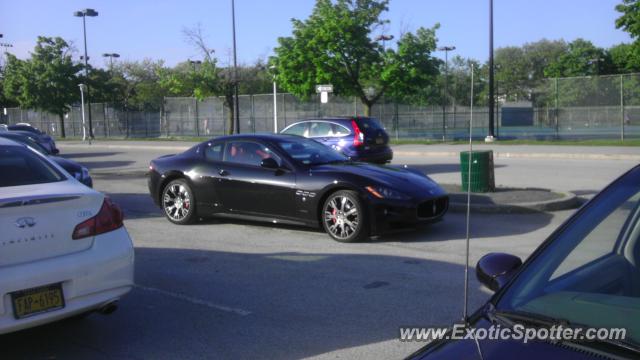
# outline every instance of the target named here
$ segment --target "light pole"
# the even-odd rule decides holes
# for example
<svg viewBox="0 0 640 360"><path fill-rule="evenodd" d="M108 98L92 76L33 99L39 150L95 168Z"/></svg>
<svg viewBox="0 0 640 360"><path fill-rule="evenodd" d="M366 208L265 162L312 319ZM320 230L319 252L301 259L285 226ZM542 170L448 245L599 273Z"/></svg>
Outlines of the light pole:
<svg viewBox="0 0 640 360"><path fill-rule="evenodd" d="M74 12L74 16L78 17L82 17L83 23L84 50L85 77L88 82L88 61L87 48L86 25L86 16L93 17L98 16L98 12L93 9L88 8L83 10ZM90 138L94 138L92 127L92 121L90 101L90 93L88 85L86 89L87 95L87 100L89 103L88 109L89 135Z"/></svg>
<svg viewBox="0 0 640 360"><path fill-rule="evenodd" d="M237 62L236 39L235 13L235 1L231 0L232 14L232 26L233 48L234 76L234 91L235 95L234 104L235 109L234 114L235 119L234 120L233 133L240 133L239 108L239 102L238 75Z"/></svg>
<svg viewBox="0 0 640 360"><path fill-rule="evenodd" d="M277 92L276 75L275 71L277 66L273 65L268 68L272 71L273 81L273 105L274 127L274 133L278 133L278 129L277 110Z"/></svg>
<svg viewBox="0 0 640 360"><path fill-rule="evenodd" d="M202 64L202 61L198 60L190 60L189 58L188 62L193 66L193 71L195 72L200 64Z"/></svg>
<svg viewBox="0 0 640 360"><path fill-rule="evenodd" d="M386 35L382 34L375 38L375 41L382 41L383 47L383 48L386 52L386 41L389 41L393 39L395 37L392 35Z"/></svg>
<svg viewBox="0 0 640 360"><path fill-rule="evenodd" d="M82 121L83 140L84 142L87 138L86 133L85 114L84 95L85 90L86 92L86 85L84 84L80 84L77 86L79 86L81 97L81 101ZM91 137L89 137L89 144L91 144Z"/></svg>
<svg viewBox="0 0 640 360"><path fill-rule="evenodd" d="M489 114L488 134L485 139L485 142L492 142L495 140L494 129L494 84L494 61L493 26L493 0L489 0L489 68L489 98L488 100Z"/></svg>
<svg viewBox="0 0 640 360"><path fill-rule="evenodd" d="M119 54L115 53L104 53L102 56L106 58L109 58L109 69L112 73L113 69L113 59L115 58L119 58L120 56Z"/></svg>
<svg viewBox="0 0 640 360"><path fill-rule="evenodd" d="M448 52L456 49L456 46L444 46L437 49L445 52L445 81L444 88L443 103L442 107L443 111L442 118L442 133L443 131L442 140L443 142L446 141L446 106L448 103Z"/></svg>
<svg viewBox="0 0 640 360"><path fill-rule="evenodd" d="M604 61L604 59L602 58L592 58L594 59L589 59L588 62L589 65L595 65L594 67L595 71L594 71L596 76L599 76L600 70L600 63Z"/></svg>

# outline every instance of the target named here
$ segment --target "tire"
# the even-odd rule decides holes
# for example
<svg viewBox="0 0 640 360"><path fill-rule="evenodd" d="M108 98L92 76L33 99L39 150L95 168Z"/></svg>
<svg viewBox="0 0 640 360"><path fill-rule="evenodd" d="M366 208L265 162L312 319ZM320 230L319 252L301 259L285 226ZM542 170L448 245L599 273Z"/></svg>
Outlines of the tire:
<svg viewBox="0 0 640 360"><path fill-rule="evenodd" d="M361 241L367 238L369 233L367 217L366 213L357 192L348 190L341 190L329 195L323 204L321 216L321 220L324 230L335 240L341 242L356 242Z"/></svg>
<svg viewBox="0 0 640 360"><path fill-rule="evenodd" d="M161 204L165 215L170 222L179 225L183 225L193 223L197 218L195 195L186 180L182 179L178 179L170 182L163 189L161 197Z"/></svg>

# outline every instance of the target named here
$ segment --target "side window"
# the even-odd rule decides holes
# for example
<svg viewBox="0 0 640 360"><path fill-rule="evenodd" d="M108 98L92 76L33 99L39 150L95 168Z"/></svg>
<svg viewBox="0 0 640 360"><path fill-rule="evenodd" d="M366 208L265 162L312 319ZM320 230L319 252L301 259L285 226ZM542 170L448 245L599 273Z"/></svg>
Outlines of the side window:
<svg viewBox="0 0 640 360"><path fill-rule="evenodd" d="M221 161L222 159L223 147L223 143L209 143L205 145L204 150L204 155L206 160L211 161Z"/></svg>
<svg viewBox="0 0 640 360"><path fill-rule="evenodd" d="M307 129L307 124L305 121L304 123L300 123L290 127L284 131L282 132L285 134L295 135L307 137L308 136Z"/></svg>
<svg viewBox="0 0 640 360"><path fill-rule="evenodd" d="M337 137L341 136L345 136L350 134L351 133L350 130L343 126L338 124L332 124L334 136L338 136Z"/></svg>
<svg viewBox="0 0 640 360"><path fill-rule="evenodd" d="M326 122L312 122L310 126L310 130L309 133L310 137L328 137L333 136L333 133L331 124Z"/></svg>
<svg viewBox="0 0 640 360"><path fill-rule="evenodd" d="M224 161L227 162L260 167L262 160L268 158L274 158L281 165L281 159L266 146L257 142L243 141L233 141L227 143L224 153Z"/></svg>

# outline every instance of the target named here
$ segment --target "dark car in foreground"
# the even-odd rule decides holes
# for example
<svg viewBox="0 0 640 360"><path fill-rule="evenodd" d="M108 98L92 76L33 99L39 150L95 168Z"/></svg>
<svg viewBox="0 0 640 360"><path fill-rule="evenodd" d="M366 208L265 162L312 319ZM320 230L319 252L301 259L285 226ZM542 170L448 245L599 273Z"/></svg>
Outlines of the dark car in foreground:
<svg viewBox="0 0 640 360"><path fill-rule="evenodd" d="M29 132L17 131L8 131L6 132L0 132L0 138L6 138L28 146L48 157L55 162L76 179L85 185L92 188L93 184L92 178L89 173L88 169L80 164L74 161L53 155L49 150L43 147Z"/></svg>
<svg viewBox="0 0 640 360"><path fill-rule="evenodd" d="M32 126L24 123L18 123L20 124L10 125L7 127L9 131L14 131L27 132L32 134L38 143L46 149L49 153L58 155L59 151L54 140L51 136Z"/></svg>
<svg viewBox="0 0 640 360"><path fill-rule="evenodd" d="M149 191L155 203L161 207L169 220L176 224L185 224L210 215L317 227L322 226L333 239L344 242L358 241L383 232L389 226L439 221L448 209L448 196L438 184L417 170L356 162L320 143L299 136L271 135L240 135L221 137L203 142L180 154L164 156L151 161L148 181Z"/></svg>
<svg viewBox="0 0 640 360"><path fill-rule="evenodd" d="M385 130L376 119L365 117L348 117L346 118L330 118L305 120L291 124L280 132L284 134L297 135L313 139L343 153L354 161L362 161L376 163L383 163L390 162L393 157L393 152L389 145L389 137Z"/></svg>
<svg viewBox="0 0 640 360"><path fill-rule="evenodd" d="M476 267L476 274L479 281L496 292L487 303L470 318L470 328L487 329L493 325L512 329L517 325L541 329L564 328L581 329L584 335L590 329L626 329L625 337L612 336L586 340L585 338L525 341L513 339L487 340L435 340L409 358L417 359L640 359L640 166L637 166L607 187L556 230L524 263L516 256L500 253L491 253L480 259Z"/></svg>

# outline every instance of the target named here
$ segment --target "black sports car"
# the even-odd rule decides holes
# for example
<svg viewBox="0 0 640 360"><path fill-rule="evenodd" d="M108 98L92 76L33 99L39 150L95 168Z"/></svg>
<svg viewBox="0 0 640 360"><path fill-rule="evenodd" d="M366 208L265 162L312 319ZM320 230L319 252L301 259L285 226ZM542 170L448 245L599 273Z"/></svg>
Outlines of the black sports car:
<svg viewBox="0 0 640 360"><path fill-rule="evenodd" d="M439 221L448 209L448 196L442 188L427 176L414 169L354 162L336 151L313 140L297 136L265 134L261 135L239 135L220 137L199 144L181 154L164 156L151 161L148 182L150 193L155 203L163 209L167 219L176 224L187 224L201 217L212 215L318 227L322 226L336 241L351 242L382 233L389 225L401 225Z"/></svg>

